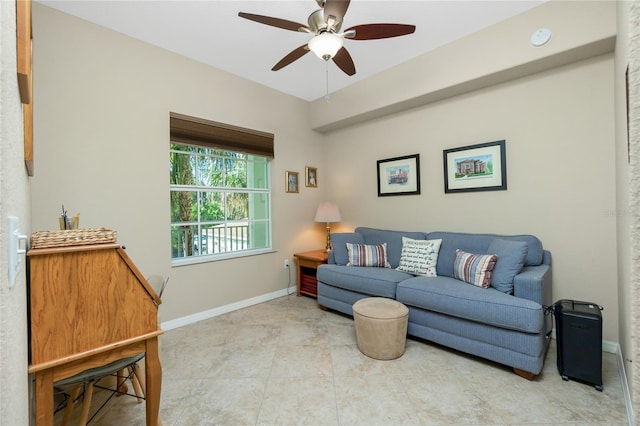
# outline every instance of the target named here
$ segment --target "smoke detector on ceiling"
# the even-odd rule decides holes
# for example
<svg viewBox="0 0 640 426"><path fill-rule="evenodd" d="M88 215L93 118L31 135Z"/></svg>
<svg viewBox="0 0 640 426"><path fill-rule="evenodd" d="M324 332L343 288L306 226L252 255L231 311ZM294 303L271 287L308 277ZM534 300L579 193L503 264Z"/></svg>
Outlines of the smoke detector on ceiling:
<svg viewBox="0 0 640 426"><path fill-rule="evenodd" d="M550 29L546 28L539 28L532 34L531 39L531 45L535 47L540 47L546 44L550 39L552 33Z"/></svg>

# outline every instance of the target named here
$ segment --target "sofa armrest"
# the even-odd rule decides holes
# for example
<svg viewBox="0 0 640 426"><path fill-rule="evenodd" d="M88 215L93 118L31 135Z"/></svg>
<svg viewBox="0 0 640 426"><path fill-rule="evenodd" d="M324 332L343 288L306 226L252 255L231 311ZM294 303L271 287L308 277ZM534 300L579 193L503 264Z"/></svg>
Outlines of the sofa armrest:
<svg viewBox="0 0 640 426"><path fill-rule="evenodd" d="M534 301L545 307L552 305L552 295L551 266L543 264L541 265L524 267L521 272L514 277L514 296Z"/></svg>

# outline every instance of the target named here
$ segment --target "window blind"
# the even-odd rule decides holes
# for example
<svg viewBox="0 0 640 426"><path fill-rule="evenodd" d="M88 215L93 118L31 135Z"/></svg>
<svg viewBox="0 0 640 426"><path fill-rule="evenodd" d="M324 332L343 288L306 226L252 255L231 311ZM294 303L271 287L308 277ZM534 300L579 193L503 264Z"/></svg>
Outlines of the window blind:
<svg viewBox="0 0 640 426"><path fill-rule="evenodd" d="M178 143L185 143L203 146L216 149L240 152L274 158L274 135L270 133L239 127L171 112L170 117L170 141Z"/></svg>

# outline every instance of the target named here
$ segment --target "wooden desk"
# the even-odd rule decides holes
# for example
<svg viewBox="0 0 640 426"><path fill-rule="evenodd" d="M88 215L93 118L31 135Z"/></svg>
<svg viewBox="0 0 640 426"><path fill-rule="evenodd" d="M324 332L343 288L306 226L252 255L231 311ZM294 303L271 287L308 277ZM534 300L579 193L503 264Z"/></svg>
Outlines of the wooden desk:
<svg viewBox="0 0 640 426"><path fill-rule="evenodd" d="M146 424L157 426L162 376L158 352L158 336L162 334L157 318L157 310L161 300L119 244L96 244L93 245L35 249L28 251L29 267L29 328L30 332L29 371L35 375L36 425L53 426L54 409L53 402L53 383L91 368L101 366L122 358L145 352L146 400Z"/></svg>
<svg viewBox="0 0 640 426"><path fill-rule="evenodd" d="M327 251L321 250L293 254L297 264L297 297L302 294L314 297L317 297L317 280L316 276L318 266L327 263Z"/></svg>

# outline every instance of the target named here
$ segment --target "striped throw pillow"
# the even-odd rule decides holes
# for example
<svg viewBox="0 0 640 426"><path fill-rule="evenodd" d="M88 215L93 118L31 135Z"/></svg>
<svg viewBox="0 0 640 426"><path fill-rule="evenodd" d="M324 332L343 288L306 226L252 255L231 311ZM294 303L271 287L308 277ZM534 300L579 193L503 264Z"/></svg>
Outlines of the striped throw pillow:
<svg viewBox="0 0 640 426"><path fill-rule="evenodd" d="M467 253L457 248L454 263L454 278L458 279L470 284L483 288L487 288L491 285L491 280L494 267L497 261L497 255L482 255Z"/></svg>
<svg viewBox="0 0 640 426"><path fill-rule="evenodd" d="M347 266L366 267L379 267L390 268L390 265L387 260L387 245L386 243L375 245L356 244L346 243L348 254L348 261Z"/></svg>

